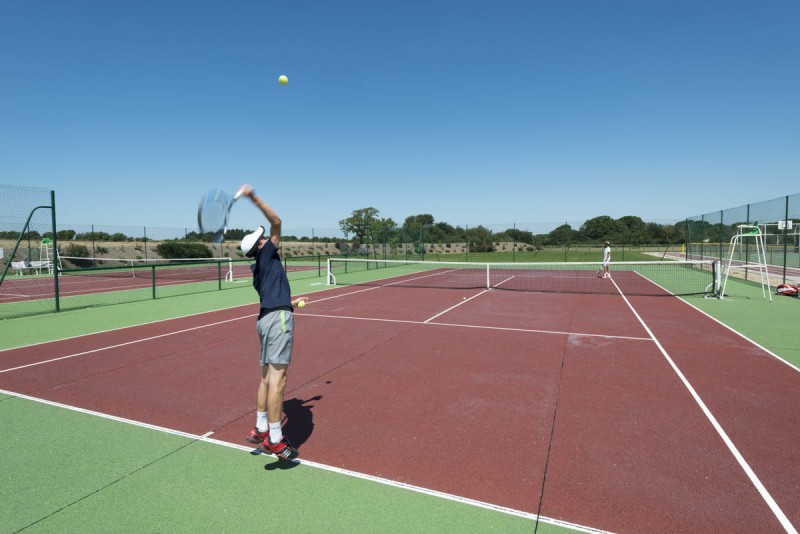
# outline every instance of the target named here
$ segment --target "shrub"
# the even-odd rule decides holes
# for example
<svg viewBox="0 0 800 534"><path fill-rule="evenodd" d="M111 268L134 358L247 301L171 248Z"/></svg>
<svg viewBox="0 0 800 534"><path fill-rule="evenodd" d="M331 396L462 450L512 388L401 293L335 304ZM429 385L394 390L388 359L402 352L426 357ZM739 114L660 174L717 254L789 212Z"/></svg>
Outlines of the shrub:
<svg viewBox="0 0 800 534"><path fill-rule="evenodd" d="M82 268L94 267L94 260L88 259L90 256L88 248L84 245L80 245L75 243L71 243L65 248L63 256L72 258L66 261L77 267ZM86 259L78 259L80 258L88 258Z"/></svg>
<svg viewBox="0 0 800 534"><path fill-rule="evenodd" d="M176 240L165 241L156 246L156 251L161 257L166 259L181 258L211 258L213 255L211 249L203 243L188 243Z"/></svg>

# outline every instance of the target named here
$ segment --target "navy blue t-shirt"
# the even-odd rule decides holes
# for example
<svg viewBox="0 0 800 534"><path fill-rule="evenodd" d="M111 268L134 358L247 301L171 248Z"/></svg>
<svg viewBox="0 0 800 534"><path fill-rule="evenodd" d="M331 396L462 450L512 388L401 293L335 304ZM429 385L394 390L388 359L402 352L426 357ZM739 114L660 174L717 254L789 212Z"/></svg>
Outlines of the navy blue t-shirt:
<svg viewBox="0 0 800 534"><path fill-rule="evenodd" d="M277 250L272 241L268 240L257 253L255 263L250 266L253 273L253 285L260 297L260 306L262 310L271 311L282 309L292 311L290 286Z"/></svg>

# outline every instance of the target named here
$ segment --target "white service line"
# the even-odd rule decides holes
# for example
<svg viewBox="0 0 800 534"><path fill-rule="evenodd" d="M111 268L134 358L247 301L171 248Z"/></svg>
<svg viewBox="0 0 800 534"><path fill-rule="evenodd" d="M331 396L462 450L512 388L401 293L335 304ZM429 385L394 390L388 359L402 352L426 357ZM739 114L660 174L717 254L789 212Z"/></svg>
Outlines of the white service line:
<svg viewBox="0 0 800 534"><path fill-rule="evenodd" d="M426 322L410 320L347 316L305 313L302 316L349 320L386 322L395 323L465 328L532 333L536 333L575 336L605 338L652 342L651 337L639 337L573 332L516 328L509 327L487 326L451 323Z"/></svg>
<svg viewBox="0 0 800 534"><path fill-rule="evenodd" d="M313 300L309 299L309 303L315 302L319 302L343 297L365 292L393 286L399 284L435 276L446 274L455 270L455 268L447 271L439 273L431 274L414 278L406 279L381 285L373 286L367 288L317 299ZM335 286L330 289L334 289L338 287L352 287L350 286Z"/></svg>
<svg viewBox="0 0 800 534"><path fill-rule="evenodd" d="M515 276L510 276L510 277L502 281L495 285L495 287L498 287L503 284L515 278Z"/></svg>
<svg viewBox="0 0 800 534"><path fill-rule="evenodd" d="M666 360L673 369L723 441L762 497L786 531L791 534L797 534L797 531L791 523L752 469L696 391L678 367L618 286L612 277L610 279L624 300L658 348Z"/></svg>
<svg viewBox="0 0 800 534"><path fill-rule="evenodd" d="M479 296L487 292L489 290L484 290L479 293L467 299L465 299L451 307L427 319L422 323L427 323L438 317L459 306L466 303Z"/></svg>

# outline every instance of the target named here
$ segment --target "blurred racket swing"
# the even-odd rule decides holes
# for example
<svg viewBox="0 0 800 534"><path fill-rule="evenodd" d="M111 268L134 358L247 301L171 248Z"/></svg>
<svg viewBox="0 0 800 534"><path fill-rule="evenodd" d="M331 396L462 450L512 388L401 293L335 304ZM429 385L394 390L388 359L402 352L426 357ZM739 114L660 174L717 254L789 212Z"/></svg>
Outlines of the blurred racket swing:
<svg viewBox="0 0 800 534"><path fill-rule="evenodd" d="M213 242L218 243L223 241L231 208L242 195L242 190L237 191L232 197L220 189L212 189L205 194L201 200L198 209L198 225L201 233L213 233Z"/></svg>

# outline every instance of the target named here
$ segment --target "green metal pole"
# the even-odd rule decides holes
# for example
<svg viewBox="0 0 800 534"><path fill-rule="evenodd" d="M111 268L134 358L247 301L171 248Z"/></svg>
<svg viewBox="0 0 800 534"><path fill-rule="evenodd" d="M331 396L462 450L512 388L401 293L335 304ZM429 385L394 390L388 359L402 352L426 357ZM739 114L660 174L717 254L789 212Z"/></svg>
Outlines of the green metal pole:
<svg viewBox="0 0 800 534"><path fill-rule="evenodd" d="M58 277L58 249L57 234L56 230L57 226L56 217L55 192L51 189L51 215L53 239L52 241L53 245L53 269L54 283L55 305L55 311L59 313L60 309L59 282Z"/></svg>
<svg viewBox="0 0 800 534"><path fill-rule="evenodd" d="M787 194L785 202L785 211L784 222L783 235L784 245L783 270L782 283L786 283L787 258L788 248L787 231L787 227L789 219L789 197Z"/></svg>
<svg viewBox="0 0 800 534"><path fill-rule="evenodd" d="M689 260L691 252L690 249L690 236L689 221L688 217L685 221L685 225L684 229L685 233L684 240L684 259Z"/></svg>
<svg viewBox="0 0 800 534"><path fill-rule="evenodd" d="M469 229L468 225L465 225L465 261L469 261Z"/></svg>
<svg viewBox="0 0 800 534"><path fill-rule="evenodd" d="M745 264L749 264L749 242L745 241ZM746 223L750 225L750 204L747 205L747 210ZM745 280L748 280L748 269L745 269Z"/></svg>
<svg viewBox="0 0 800 534"><path fill-rule="evenodd" d="M512 262L515 262L516 241L516 225L517 224L513 223L514 234L514 238L512 248Z"/></svg>
<svg viewBox="0 0 800 534"><path fill-rule="evenodd" d="M705 238L703 237L700 242L700 260L703 260L705 251L704 248L705 242ZM706 235L705 230L705 224L703 224L701 226L703 229L703 234L701 235L705 236ZM705 219L705 215L701 215L701 223L705 223Z"/></svg>

